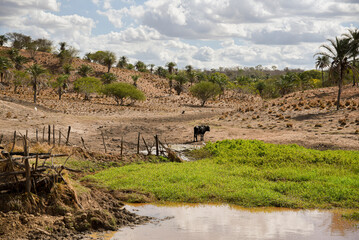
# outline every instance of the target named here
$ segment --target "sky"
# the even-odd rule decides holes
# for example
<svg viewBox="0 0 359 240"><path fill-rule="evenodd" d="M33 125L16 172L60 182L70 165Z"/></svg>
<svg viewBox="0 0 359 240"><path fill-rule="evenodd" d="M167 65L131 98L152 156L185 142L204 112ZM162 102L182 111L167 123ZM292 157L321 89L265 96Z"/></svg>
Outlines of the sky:
<svg viewBox="0 0 359 240"><path fill-rule="evenodd" d="M58 42L66 42L80 51L80 57L89 52L108 50L114 52L118 58L122 56L127 56L132 64L139 60L162 67L169 61L176 62L179 69L189 65L199 69L217 69L221 67L253 67L260 65L267 67L313 69L315 60L313 56L322 44L328 43L327 39L332 39L345 33L351 28L359 28L359 0L146 0L0 0L0 35L10 32L17 32L29 35L34 39L45 38L52 40L58 49Z"/></svg>

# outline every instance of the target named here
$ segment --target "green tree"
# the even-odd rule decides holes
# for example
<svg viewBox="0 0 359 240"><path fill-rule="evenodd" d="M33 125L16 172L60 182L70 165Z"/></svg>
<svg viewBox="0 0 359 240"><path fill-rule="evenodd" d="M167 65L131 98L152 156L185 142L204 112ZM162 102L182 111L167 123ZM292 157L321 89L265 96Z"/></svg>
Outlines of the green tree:
<svg viewBox="0 0 359 240"><path fill-rule="evenodd" d="M139 75L132 75L131 77L133 80L133 86L137 87L137 82L139 78Z"/></svg>
<svg viewBox="0 0 359 240"><path fill-rule="evenodd" d="M183 90L183 86L188 80L186 74L183 72L179 72L174 78L176 82L175 89L178 95L180 95Z"/></svg>
<svg viewBox="0 0 359 240"><path fill-rule="evenodd" d="M13 81L14 89L14 93L18 93L17 92L18 87L20 87L27 84L30 80L29 74L27 72L23 71L15 70L14 73Z"/></svg>
<svg viewBox="0 0 359 240"><path fill-rule="evenodd" d="M263 92L266 86L265 82L262 80L260 80L256 82L255 87L258 92L259 92L260 96L264 95L263 94Z"/></svg>
<svg viewBox="0 0 359 240"><path fill-rule="evenodd" d="M21 70L23 67L23 65L29 61L28 58L25 57L21 55L19 55L15 57L13 61L15 65L15 67L17 70Z"/></svg>
<svg viewBox="0 0 359 240"><path fill-rule="evenodd" d="M59 76L58 76L55 81L51 82L51 86L55 89L57 89L58 94L59 98L60 101L62 96L62 95L67 87L68 85L68 80L69 76L68 74L64 74Z"/></svg>
<svg viewBox="0 0 359 240"><path fill-rule="evenodd" d="M107 66L108 70L106 71L109 73L112 66L112 65L116 63L116 57L115 53L109 51L105 51L105 56L104 54L103 62L102 64L106 66Z"/></svg>
<svg viewBox="0 0 359 240"><path fill-rule="evenodd" d="M117 76L113 73L104 73L101 77L101 82L102 80L103 84L109 84L116 81L117 80Z"/></svg>
<svg viewBox="0 0 359 240"><path fill-rule="evenodd" d="M133 70L135 67L133 64L129 63L128 63L126 67L128 70Z"/></svg>
<svg viewBox="0 0 359 240"><path fill-rule="evenodd" d="M225 88L228 83L229 79L227 75L223 73L215 72L216 73L212 73L206 77L209 79L207 80L213 83L218 84L221 89L222 93L223 93Z"/></svg>
<svg viewBox="0 0 359 240"><path fill-rule="evenodd" d="M74 89L76 92L83 93L85 96L84 100L89 100L90 98L90 94L93 93L99 92L101 89L102 83L100 79L92 77L83 77L76 80L75 79L74 85Z"/></svg>
<svg viewBox="0 0 359 240"><path fill-rule="evenodd" d="M37 87L39 83L38 80L39 77L46 72L46 68L45 70L41 65L37 64L34 64L28 68L27 69L32 78L32 82L31 83L33 87L34 95L34 103L36 103L37 91Z"/></svg>
<svg viewBox="0 0 359 240"><path fill-rule="evenodd" d="M196 84L190 88L190 91L192 95L201 101L201 106L203 107L208 100L214 98L221 93L221 90L218 84L213 83L211 82L203 81Z"/></svg>
<svg viewBox="0 0 359 240"><path fill-rule="evenodd" d="M3 83L3 80L6 73L8 73L8 70L13 67L11 62L9 58L2 56L0 56L0 77L1 81L0 82Z"/></svg>
<svg viewBox="0 0 359 240"><path fill-rule="evenodd" d="M82 77L86 77L93 72L93 71L92 67L88 65L83 64L78 68L77 73Z"/></svg>
<svg viewBox="0 0 359 240"><path fill-rule="evenodd" d="M175 70L175 66L177 66L177 64L173 62L168 62L166 65L166 66L168 69L169 74L174 74Z"/></svg>
<svg viewBox="0 0 359 240"><path fill-rule="evenodd" d="M8 38L6 35L0 35L0 46L2 46L6 44L9 39Z"/></svg>
<svg viewBox="0 0 359 240"><path fill-rule="evenodd" d="M64 64L62 67L64 75L65 74L69 75L72 73L70 72L74 70L74 69L71 64L67 63L68 64Z"/></svg>
<svg viewBox="0 0 359 240"><path fill-rule="evenodd" d="M40 38L34 41L32 42L34 42L36 47L36 51L51 53L53 49L53 42L50 40L44 38Z"/></svg>
<svg viewBox="0 0 359 240"><path fill-rule="evenodd" d="M161 77L166 77L168 73L166 69L165 70L162 66L158 66L155 72L155 74L156 74Z"/></svg>
<svg viewBox="0 0 359 240"><path fill-rule="evenodd" d="M9 57L11 60L11 61L15 62L14 61L17 56L19 56L19 49L13 48L10 49L6 51L6 52Z"/></svg>
<svg viewBox="0 0 359 240"><path fill-rule="evenodd" d="M324 55L322 56L318 56L316 59L316 60L315 64L316 68L320 68L321 70L321 76L322 84L324 84L324 68L328 67L330 64L329 57Z"/></svg>
<svg viewBox="0 0 359 240"><path fill-rule="evenodd" d="M73 59L74 58L78 56L79 51L74 48L70 46L68 46L66 42L60 42L59 44L60 48L59 52L57 55L57 56L60 60L60 65L69 64L71 64Z"/></svg>
<svg viewBox="0 0 359 240"><path fill-rule="evenodd" d="M150 64L148 66L150 69L149 68L151 75L154 71L155 64Z"/></svg>
<svg viewBox="0 0 359 240"><path fill-rule="evenodd" d="M12 32L14 33L8 33L6 34L8 39L12 42L12 47L18 49L24 49L28 47L32 40L31 41L31 37L20 33Z"/></svg>
<svg viewBox="0 0 359 240"><path fill-rule="evenodd" d="M353 70L356 69L357 69L356 58L359 54L359 32L358 28L354 29L348 29L349 33L344 34L344 36L348 38L350 41L350 56L353 60L352 61ZM353 86L355 86L355 75L353 72Z"/></svg>
<svg viewBox="0 0 359 240"><path fill-rule="evenodd" d="M299 78L300 78L300 82L301 88L302 90L316 87L317 86L313 85L313 79L317 79L319 80L321 76L321 73L317 70L309 70L298 74Z"/></svg>
<svg viewBox="0 0 359 240"><path fill-rule="evenodd" d="M132 85L127 83L110 83L112 84L105 85L102 89L102 93L106 95L114 98L118 106L119 105L123 105L126 98L130 98L132 101L138 100L142 101L146 99L145 95L142 92Z"/></svg>
<svg viewBox="0 0 359 240"><path fill-rule="evenodd" d="M137 61L135 65L136 70L140 72L145 72L147 71L147 67L145 63L141 61Z"/></svg>
<svg viewBox="0 0 359 240"><path fill-rule="evenodd" d="M348 59L351 55L351 49L352 51L350 39L346 38L340 38L336 37L335 40L329 39L330 45L323 44L319 47L325 49L325 52L320 52L315 55L328 56L332 61L330 68L330 73L332 77L334 72L339 73L338 85L337 108L338 111L340 107L340 100L342 89L343 79L348 69L354 70L352 63ZM353 74L357 73L353 70Z"/></svg>
<svg viewBox="0 0 359 240"><path fill-rule="evenodd" d="M283 96L295 90L298 86L300 82L300 78L299 77L296 73L288 72L285 74L280 76L280 77L276 84L278 89L279 89L279 93Z"/></svg>
<svg viewBox="0 0 359 240"><path fill-rule="evenodd" d="M192 85L194 83L196 75L194 71L193 72L193 67L190 65L188 65L184 68L186 69L187 77L189 81L191 84Z"/></svg>
<svg viewBox="0 0 359 240"><path fill-rule="evenodd" d="M122 69L127 68L128 62L128 58L126 56L122 56L122 58L121 56L117 65L117 67L121 68Z"/></svg>

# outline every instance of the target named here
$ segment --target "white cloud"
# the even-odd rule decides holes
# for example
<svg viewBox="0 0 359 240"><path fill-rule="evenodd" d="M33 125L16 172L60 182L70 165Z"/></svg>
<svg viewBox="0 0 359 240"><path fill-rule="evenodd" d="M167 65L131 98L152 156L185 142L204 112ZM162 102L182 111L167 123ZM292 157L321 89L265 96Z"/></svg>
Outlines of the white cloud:
<svg viewBox="0 0 359 240"><path fill-rule="evenodd" d="M190 64L198 68L214 68L230 66L255 66L260 64L264 66L293 67L313 68L313 56L320 44L345 32L348 25L353 24L358 26L359 22L357 15L359 11L359 5L357 0L307 0L299 1L277 0L272 1L262 0L155 0L140 1L126 0L117 1L107 0L92 0L92 6L84 6L85 10L90 12L89 17L85 17L80 14L65 15L61 13L60 2L55 0L29 0L25 1L3 0L0 9L0 27L22 32L35 37L45 37L56 41L65 41L80 49L82 53L100 50L108 50L113 51L119 56L125 55L133 61L141 60L147 63L153 63L157 65L163 65L167 62L174 61L181 67ZM99 25L105 28L107 32L94 36L92 31ZM110 24L106 25L98 15L105 16ZM117 8L113 6L123 6Z"/></svg>

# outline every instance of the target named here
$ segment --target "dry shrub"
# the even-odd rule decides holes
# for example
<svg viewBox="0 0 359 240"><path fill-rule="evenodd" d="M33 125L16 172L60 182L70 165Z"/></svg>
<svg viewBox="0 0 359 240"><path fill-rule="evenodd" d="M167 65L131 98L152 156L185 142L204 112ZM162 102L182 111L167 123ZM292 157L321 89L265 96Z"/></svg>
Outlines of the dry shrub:
<svg viewBox="0 0 359 240"><path fill-rule="evenodd" d="M339 119L338 121L341 126L345 126L347 123L347 119L343 118L344 119Z"/></svg>
<svg viewBox="0 0 359 240"><path fill-rule="evenodd" d="M316 126L314 127L318 127L317 128L324 126L323 125L318 123L314 125Z"/></svg>
<svg viewBox="0 0 359 240"><path fill-rule="evenodd" d="M359 134L359 129L356 129L354 133L355 134Z"/></svg>
<svg viewBox="0 0 359 240"><path fill-rule="evenodd" d="M306 109L310 109L310 107L311 106L307 105L303 108Z"/></svg>
<svg viewBox="0 0 359 240"><path fill-rule="evenodd" d="M291 123L287 123L286 126L288 128L293 128L293 124Z"/></svg>
<svg viewBox="0 0 359 240"><path fill-rule="evenodd" d="M345 103L346 108L347 107L351 105L351 101L350 100L346 100Z"/></svg>
<svg viewBox="0 0 359 240"><path fill-rule="evenodd" d="M301 100L298 104L298 106L304 106L304 102L302 101Z"/></svg>
<svg viewBox="0 0 359 240"><path fill-rule="evenodd" d="M271 114L272 112L272 110L268 110L268 114Z"/></svg>
<svg viewBox="0 0 359 240"><path fill-rule="evenodd" d="M286 109L283 105L279 110L283 112L286 110Z"/></svg>

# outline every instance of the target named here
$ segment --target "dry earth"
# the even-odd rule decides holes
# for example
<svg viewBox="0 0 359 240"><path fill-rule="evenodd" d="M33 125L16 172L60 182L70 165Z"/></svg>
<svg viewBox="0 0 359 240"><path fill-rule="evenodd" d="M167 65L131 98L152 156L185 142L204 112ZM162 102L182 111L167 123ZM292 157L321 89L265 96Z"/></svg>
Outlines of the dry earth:
<svg viewBox="0 0 359 240"><path fill-rule="evenodd" d="M103 150L101 135L101 130L105 134L108 147L110 151L119 151L121 138L124 137L124 144L126 151L131 152L135 151L139 131L152 146L153 142L153 135L158 134L162 141L168 143L191 143L193 139L193 126L201 124L207 124L211 126L211 131L205 135L205 141L213 141L238 138L247 139L257 139L274 143L294 143L309 147L321 149L358 149L359 114L357 109L359 105L359 88L346 86L344 90L342 101L343 105L341 110L337 111L334 105L336 96L336 88L330 88L294 93L279 99L264 101L257 97L244 97L240 94L228 93L222 100L231 99L230 103L211 102L204 108L198 107L198 102L186 94L180 96L174 95L166 95L156 98L150 98L142 103L137 103L133 106L116 106L110 98L95 97L89 102L76 99L76 94L72 93L66 94L61 101L56 100L56 94L43 91L36 106L31 101L31 91L26 91L20 94L13 94L11 90L1 91L0 110L0 134L4 134L4 139L10 141L15 130L23 134L29 129L29 137L35 139L35 129L39 129L41 140L43 128L49 124L55 125L57 130L61 129L64 135L68 126L72 126L71 144L81 145L80 138L84 138L86 146L93 150ZM233 99L237 98L237 104Z"/></svg>

